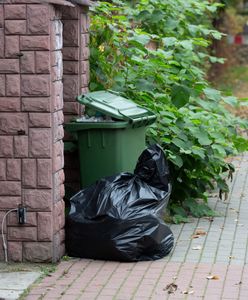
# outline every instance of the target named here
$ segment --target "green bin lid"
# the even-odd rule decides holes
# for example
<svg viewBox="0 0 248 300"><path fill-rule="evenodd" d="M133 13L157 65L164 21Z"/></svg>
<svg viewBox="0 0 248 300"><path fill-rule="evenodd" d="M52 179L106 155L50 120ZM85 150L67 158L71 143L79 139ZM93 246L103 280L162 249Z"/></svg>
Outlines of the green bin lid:
<svg viewBox="0 0 248 300"><path fill-rule="evenodd" d="M132 101L121 96L115 93L107 91L96 91L98 92L93 92L77 97L78 102L87 106L106 115L110 116L118 120L128 121L132 126L137 127L149 125L153 123L156 119L156 115L147 109L142 107L138 105Z"/></svg>

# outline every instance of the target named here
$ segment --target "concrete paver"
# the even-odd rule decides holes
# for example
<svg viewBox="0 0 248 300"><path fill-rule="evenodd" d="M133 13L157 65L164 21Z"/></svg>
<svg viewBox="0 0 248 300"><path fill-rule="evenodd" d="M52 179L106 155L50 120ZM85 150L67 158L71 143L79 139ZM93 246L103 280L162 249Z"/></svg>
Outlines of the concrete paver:
<svg viewBox="0 0 248 300"><path fill-rule="evenodd" d="M0 272L0 299L18 299L20 296L26 289L29 286L40 277L41 274L38 272Z"/></svg>
<svg viewBox="0 0 248 300"><path fill-rule="evenodd" d="M175 247L169 256L157 261L130 263L124 263L92 260L86 259L73 259L61 262L55 273L44 279L35 287L31 291L25 300L45 299L78 300L97 299L102 300L106 299L127 300L133 299L137 300L188 299L205 299L210 300L223 299L248 299L248 181L248 154L235 158L236 172L228 199L220 200L214 196L209 199L209 205L219 213L220 217L193 219L191 223L175 225L170 225L175 237ZM205 231L207 235L202 235L198 238L191 238L197 230ZM171 294L167 292L172 289L174 283L174 290Z"/></svg>

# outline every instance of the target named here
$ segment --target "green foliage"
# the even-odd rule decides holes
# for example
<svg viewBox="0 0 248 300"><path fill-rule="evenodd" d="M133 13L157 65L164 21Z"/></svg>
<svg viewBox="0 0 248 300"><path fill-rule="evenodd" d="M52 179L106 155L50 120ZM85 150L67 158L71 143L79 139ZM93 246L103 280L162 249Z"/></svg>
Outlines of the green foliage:
<svg viewBox="0 0 248 300"><path fill-rule="evenodd" d="M243 4L243 0L221 0L221 2L227 6L233 6L242 5Z"/></svg>
<svg viewBox="0 0 248 300"><path fill-rule="evenodd" d="M152 125L148 132L148 142L157 142L162 145L169 161L173 187L170 204L170 209L174 216L174 222L186 221L188 213L197 217L214 214L206 204L198 204L194 199L202 199L207 202L207 190L212 188L216 185L224 192L228 191L228 187L223 176L223 172L233 172L233 166L225 162L225 157L248 149L248 142L237 134L236 127L241 126L247 126L246 121L240 121L225 110L223 103L236 104L236 99L232 97L223 97L221 92L211 87L205 78L206 68L212 60L222 62L208 55L207 48L211 43L211 39L220 39L222 35L211 27L211 18L222 4L207 1L187 0L142 0L134 5L134 1L120 1L114 0L110 2L102 2L92 9L91 26L91 85L90 90L112 89L154 111L158 118L156 124Z"/></svg>

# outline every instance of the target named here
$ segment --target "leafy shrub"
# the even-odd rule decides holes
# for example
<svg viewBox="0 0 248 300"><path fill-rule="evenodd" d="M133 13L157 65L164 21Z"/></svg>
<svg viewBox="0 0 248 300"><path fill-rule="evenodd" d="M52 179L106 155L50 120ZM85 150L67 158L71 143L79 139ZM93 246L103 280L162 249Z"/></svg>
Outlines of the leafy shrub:
<svg viewBox="0 0 248 300"><path fill-rule="evenodd" d="M158 120L148 131L148 142L155 141L162 145L171 165L173 188L170 205L170 209L174 216L174 221L185 220L188 214L199 217L203 215L213 215L212 211L206 204L208 195L207 191L216 185L221 191L228 192L228 187L223 176L223 172L234 172L233 166L225 161L226 155L234 155L248 148L248 141L237 134L237 127L246 127L246 122L233 117L222 104L237 105L237 99L231 96L223 97L221 92L210 87L206 79L207 66L212 62L223 62L223 60L209 55L207 49L213 39L220 39L222 35L211 27L211 18L217 11L220 4L207 1L187 0L159 0L121 1L114 0L110 2L102 2L92 8L91 29L91 83L90 90L112 89L152 110L157 114ZM198 204L195 199L202 199L204 203Z"/></svg>

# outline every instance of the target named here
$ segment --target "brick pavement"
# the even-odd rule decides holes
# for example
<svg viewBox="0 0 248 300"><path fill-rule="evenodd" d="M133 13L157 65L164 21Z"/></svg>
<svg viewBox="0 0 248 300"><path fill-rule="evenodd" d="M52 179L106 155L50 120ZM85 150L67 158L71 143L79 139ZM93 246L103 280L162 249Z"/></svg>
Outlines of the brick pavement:
<svg viewBox="0 0 248 300"><path fill-rule="evenodd" d="M207 299L211 300L224 299L248 299L248 257L247 253L248 218L248 185L247 181L248 173L248 154L235 158L236 172L234 179L231 185L231 191L227 200L220 200L216 197L210 198L209 203L220 215L212 220L207 218L193 219L191 223L176 225L171 225L176 241L173 251L169 256L161 260L149 262L127 263L110 262L85 259L75 259L60 262L55 273L45 278L31 290L26 300L50 299L73 300L91 300L96 299L103 300L107 299L126 300L132 299L136 300L189 299ZM198 230L205 231L207 235L202 235L198 238L192 239L192 235ZM177 290L169 295L167 285L174 283ZM208 276L216 276L211 279L207 279Z"/></svg>

